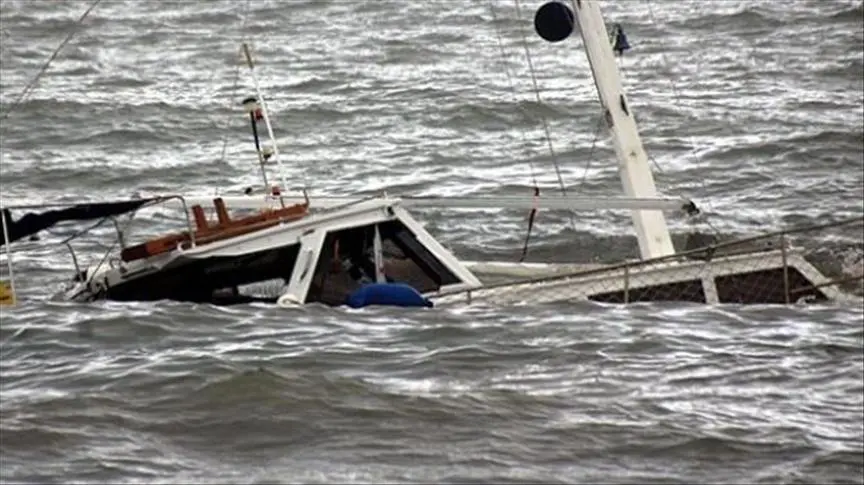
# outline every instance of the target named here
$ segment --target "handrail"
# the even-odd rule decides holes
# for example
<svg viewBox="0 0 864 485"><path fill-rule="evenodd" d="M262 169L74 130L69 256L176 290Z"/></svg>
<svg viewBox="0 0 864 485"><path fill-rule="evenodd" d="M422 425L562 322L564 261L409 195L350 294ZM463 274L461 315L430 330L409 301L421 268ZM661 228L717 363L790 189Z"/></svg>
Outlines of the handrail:
<svg viewBox="0 0 864 485"><path fill-rule="evenodd" d="M316 214L324 214L340 210L374 200L379 199L383 199L393 203L401 204L401 199L397 198L391 198L386 194L382 195L370 195L366 197L358 199L347 200L342 204L330 206L320 207L316 210Z"/></svg>
<svg viewBox="0 0 864 485"><path fill-rule="evenodd" d="M195 231L193 230L192 221L189 215L188 207L184 196L177 194L178 195L165 196L163 202L168 200L175 199L180 200L186 220L187 225L187 229L189 233L190 237L190 247L195 247L196 245Z"/></svg>
<svg viewBox="0 0 864 485"><path fill-rule="evenodd" d="M617 197L528 197L507 195L453 196L415 196L403 194L393 194L388 198L401 200L403 206L407 208L428 209L488 209L492 210L507 209L572 210L596 211L601 210L658 210L682 212L689 214L695 207L692 202L684 198L659 197L653 198ZM222 197L227 204L235 208L251 209L278 204L293 203L304 203L303 197L292 195L270 196L227 195ZM379 196L373 194L357 196L311 196L310 200L317 210L325 208L340 207ZM205 196L191 196L196 202Z"/></svg>
<svg viewBox="0 0 864 485"><path fill-rule="evenodd" d="M122 231L117 221L116 217L111 217L112 223L114 227L121 250L125 248L125 239Z"/></svg>
<svg viewBox="0 0 864 485"><path fill-rule="evenodd" d="M67 241L63 243L68 249L72 258L73 263L75 267L75 272L76 278L81 272L80 267L75 253L74 250L69 241Z"/></svg>
<svg viewBox="0 0 864 485"><path fill-rule="evenodd" d="M60 244L66 246L70 253L77 277L82 272L78 259L71 242L105 223L108 219L112 220L121 248L126 246L116 219L112 216L102 218L88 227L60 241ZM183 209L186 220L186 224L190 237L190 242L193 248L196 244L196 238L185 197L178 194L163 196L156 196L139 208L151 206L175 199L179 200ZM0 217L2 221L3 239L4 243L2 250L6 255L9 268L10 288L15 295L16 286L14 271L12 267L12 256L14 252L9 241L8 230L5 217ZM11 209L20 210L57 207L66 207L76 204L64 203L48 203L44 204L4 205L3 209Z"/></svg>
<svg viewBox="0 0 864 485"><path fill-rule="evenodd" d="M188 205L184 196L179 194L171 194L173 195L158 196L154 198L155 199L141 208L164 203L175 199L180 201L186 221L186 227L190 237L190 242L192 247L196 246L195 232L193 228L192 220L189 214L189 210Z"/></svg>

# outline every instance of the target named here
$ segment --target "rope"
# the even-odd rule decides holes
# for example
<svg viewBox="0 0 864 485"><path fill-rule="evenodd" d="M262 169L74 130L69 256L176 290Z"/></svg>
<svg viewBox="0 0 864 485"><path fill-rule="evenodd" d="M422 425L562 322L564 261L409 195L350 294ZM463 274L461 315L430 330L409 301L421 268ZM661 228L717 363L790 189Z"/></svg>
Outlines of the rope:
<svg viewBox="0 0 864 485"><path fill-rule="evenodd" d="M533 62L524 29L519 29L531 77L534 92L537 103L541 105L543 104L540 94L539 86L537 81ZM566 198L567 192L560 169L556 159L556 154L552 145L551 136L546 117L541 115L541 118L547 143L560 187L563 194ZM522 19L522 13L520 0L514 0L518 19ZM569 212L571 224L575 232L576 226L573 211Z"/></svg>
<svg viewBox="0 0 864 485"><path fill-rule="evenodd" d="M540 193L539 187L535 187L533 202L534 205L529 215L528 227L525 242L524 240L523 250L519 259L520 263L524 261L527 255L528 248L530 237L534 222L537 211L538 200Z"/></svg>
<svg viewBox="0 0 864 485"><path fill-rule="evenodd" d="M0 121L5 120L32 91L35 87L41 77L46 71L66 44L70 41L77 31L76 29L73 29L61 43L56 48L48 59L42 66L37 74L28 84L19 96L0 118ZM90 13L102 0L95 0L78 19L76 23L76 27L82 23Z"/></svg>

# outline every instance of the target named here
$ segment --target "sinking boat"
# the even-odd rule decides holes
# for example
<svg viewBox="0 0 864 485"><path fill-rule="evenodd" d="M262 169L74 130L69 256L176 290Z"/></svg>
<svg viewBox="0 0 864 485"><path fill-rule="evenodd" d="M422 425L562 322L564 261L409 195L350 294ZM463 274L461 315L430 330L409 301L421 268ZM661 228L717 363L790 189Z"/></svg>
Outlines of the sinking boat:
<svg viewBox="0 0 864 485"><path fill-rule="evenodd" d="M625 197L496 197L464 198L376 196L361 199L289 197L268 180L266 165L279 162L278 149L249 51L245 49L257 96L244 100L267 194L217 197L157 196L113 203L82 204L14 219L10 212L34 207L5 207L2 220L9 276L14 287L10 244L63 220L114 220L119 255L105 255L97 264L81 269L68 240L76 271L62 297L74 301L145 301L168 300L229 304L259 301L280 304L443 306L483 303L497 305L589 300L612 303L648 301L676 301L706 303L781 303L835 301L853 298L845 288L860 283L861 275L836 274L828 277L787 240L795 232L823 230L830 227L864 227L864 217L816 227L778 232L737 241L691 240L684 249L676 252L663 211L691 215L699 212L692 200L659 197L634 117L623 90L614 51L619 48L610 38L596 1L576 0L572 9L557 0L542 6L535 17L535 27L540 36L554 43L566 39L577 25L581 34L608 129L614 144ZM610 265L545 264L461 261L414 218L408 209L421 208L512 208L577 211L615 209L630 209L641 258ZM132 244L117 217L159 204L171 204L185 216L185 229ZM259 121L265 125L272 147L262 147L258 133ZM489 275L510 276L505 282L489 283Z"/></svg>

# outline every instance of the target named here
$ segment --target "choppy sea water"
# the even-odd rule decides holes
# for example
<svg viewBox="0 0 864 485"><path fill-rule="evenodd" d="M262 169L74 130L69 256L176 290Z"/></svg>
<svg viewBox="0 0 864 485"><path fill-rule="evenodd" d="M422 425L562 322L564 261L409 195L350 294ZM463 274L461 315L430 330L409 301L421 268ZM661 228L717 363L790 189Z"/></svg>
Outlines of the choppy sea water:
<svg viewBox="0 0 864 485"><path fill-rule="evenodd" d="M860 305L769 307L587 304L415 311L310 308L290 310L255 305L227 308L169 303L72 305L47 300L73 267L65 251L49 245L16 259L23 303L0 320L0 479L5 483L294 483L299 482L502 483L861 483L864 473L864 316ZM580 40L545 45L529 30L538 2L520 1L521 19L512 2L404 2L286 1L145 3L102 0L17 110L0 124L0 191L4 202L126 198L138 192L231 192L258 183L254 153L239 100L253 92L247 75L236 76L242 25L253 41L259 76L268 98L290 185L323 194L359 194L382 189L441 195L470 193L531 194L532 172L545 192L559 189L540 119L548 121L554 150L570 194L611 195L621 192L611 147L604 135L594 140L599 108ZM864 179L864 8L860 0L773 2L601 2L607 20L622 23L634 48L621 60L629 97L664 194L692 196L720 232L745 233L862 215ZM4 113L88 6L88 2L4 1L0 5L0 99ZM627 213L541 214L532 235L531 260L590 258L599 251L635 252ZM527 214L521 211L418 212L418 217L456 253L468 259L517 259L525 234ZM542 101L536 103L522 44L526 34ZM83 239L78 257L99 257L97 238ZM670 216L673 231L686 231L688 222ZM150 221L157 230L166 222L156 213ZM855 262L855 245L840 256ZM64 228L43 243L72 233Z"/></svg>

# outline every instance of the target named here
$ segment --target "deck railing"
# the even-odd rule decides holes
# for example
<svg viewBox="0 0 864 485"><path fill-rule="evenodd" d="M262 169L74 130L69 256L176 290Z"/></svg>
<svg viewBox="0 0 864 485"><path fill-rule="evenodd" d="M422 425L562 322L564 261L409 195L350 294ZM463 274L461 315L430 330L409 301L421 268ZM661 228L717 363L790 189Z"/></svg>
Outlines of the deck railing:
<svg viewBox="0 0 864 485"><path fill-rule="evenodd" d="M517 279L490 284L478 289L445 291L433 297L445 301L461 300L467 302L486 300L498 302L513 301L556 301L579 299L621 303L640 301L670 301L768 303L793 303L798 301L834 299L838 295L864 296L864 216L829 223L799 227L748 237L715 242L667 256L644 260L632 260L546 276Z"/></svg>

